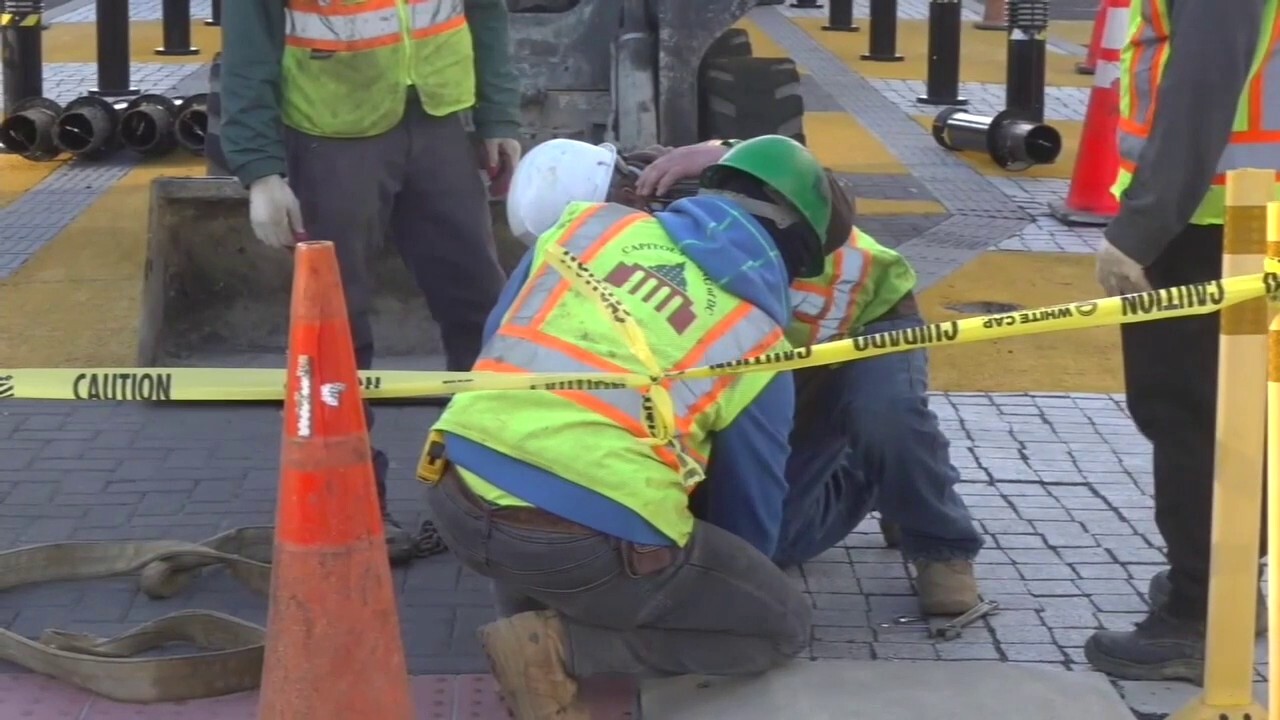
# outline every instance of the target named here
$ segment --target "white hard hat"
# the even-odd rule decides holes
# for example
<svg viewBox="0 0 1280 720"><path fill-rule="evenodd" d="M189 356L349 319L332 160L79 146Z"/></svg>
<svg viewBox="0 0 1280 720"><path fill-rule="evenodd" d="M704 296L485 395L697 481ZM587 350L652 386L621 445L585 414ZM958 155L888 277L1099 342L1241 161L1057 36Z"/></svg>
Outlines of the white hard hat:
<svg viewBox="0 0 1280 720"><path fill-rule="evenodd" d="M603 202L608 195L617 156L617 148L607 143L598 146L572 139L551 139L536 146L518 163L509 188L506 201L508 225L513 234L527 245L532 245L537 238L556 224L568 205L573 202Z"/></svg>

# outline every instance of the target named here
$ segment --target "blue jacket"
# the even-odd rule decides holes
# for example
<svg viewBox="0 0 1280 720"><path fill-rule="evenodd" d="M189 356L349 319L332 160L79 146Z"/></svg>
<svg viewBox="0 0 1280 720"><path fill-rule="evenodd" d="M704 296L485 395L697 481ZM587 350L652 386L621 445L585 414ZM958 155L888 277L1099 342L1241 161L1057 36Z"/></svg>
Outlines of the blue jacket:
<svg viewBox="0 0 1280 720"><path fill-rule="evenodd" d="M701 518L741 537L770 558L776 548L788 486L784 475L795 400L791 373L779 373L738 417L714 438L706 481L716 489L714 502ZM695 196L679 200L655 216L684 253L721 287L764 311L784 328L790 318L789 281L774 242L756 221L727 200ZM613 536L640 544L669 545L673 542L633 511L589 489L457 435L446 436L451 460L505 491L551 513ZM528 278L531 256L527 253L509 280L484 329L486 343L491 337Z"/></svg>

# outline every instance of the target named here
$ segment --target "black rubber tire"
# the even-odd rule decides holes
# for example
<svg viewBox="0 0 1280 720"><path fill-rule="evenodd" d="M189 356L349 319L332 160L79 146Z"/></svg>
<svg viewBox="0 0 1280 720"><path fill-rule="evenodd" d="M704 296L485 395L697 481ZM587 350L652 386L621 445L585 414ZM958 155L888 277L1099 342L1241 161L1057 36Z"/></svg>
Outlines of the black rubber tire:
<svg viewBox="0 0 1280 720"><path fill-rule="evenodd" d="M701 66L704 70L709 61L722 59L750 57L754 54L749 33L743 28L730 28L723 33L715 40L710 45L704 54Z"/></svg>
<svg viewBox="0 0 1280 720"><path fill-rule="evenodd" d="M750 58L720 59L708 61L701 75L700 91L702 111L700 121L701 139L744 139L773 134L788 136L805 143L803 125L804 105L797 66L788 58Z"/></svg>

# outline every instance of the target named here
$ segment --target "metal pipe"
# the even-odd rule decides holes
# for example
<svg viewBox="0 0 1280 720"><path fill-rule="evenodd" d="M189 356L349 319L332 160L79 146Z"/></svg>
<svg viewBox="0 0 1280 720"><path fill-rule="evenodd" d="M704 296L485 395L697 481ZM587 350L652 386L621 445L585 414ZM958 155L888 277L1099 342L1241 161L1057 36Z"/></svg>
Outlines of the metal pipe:
<svg viewBox="0 0 1280 720"><path fill-rule="evenodd" d="M90 95L105 97L116 97L133 96L139 94L139 89L130 86L130 50L129 45L130 29L128 0L96 0L96 23L98 87L89 91Z"/></svg>
<svg viewBox="0 0 1280 720"><path fill-rule="evenodd" d="M118 129L120 141L123 146L146 157L159 156L170 152L178 145L175 130L178 106L175 101L162 95L152 94L144 94L130 102L121 115Z"/></svg>
<svg viewBox="0 0 1280 720"><path fill-rule="evenodd" d="M1006 91L1006 110L1016 112L1021 117L1039 123L1044 122L1045 104L1046 50L1045 32L1049 23L1049 0L1008 0L1007 11L1009 30L1007 46Z"/></svg>
<svg viewBox="0 0 1280 720"><path fill-rule="evenodd" d="M192 46L191 41L191 19L190 0L162 0L162 21L163 47L155 49L154 53L159 56L189 56L199 54L199 49Z"/></svg>
<svg viewBox="0 0 1280 720"><path fill-rule="evenodd" d="M868 52L860 56L862 60L877 62L900 62L905 58L896 52L896 40L898 5L897 0L870 0L869 12L870 26L868 41Z"/></svg>
<svg viewBox="0 0 1280 720"><path fill-rule="evenodd" d="M20 101L9 107L11 111L0 124L0 146L28 160L44 161L54 159L60 152L55 143L56 122L63 111L58 103L44 97L33 97Z"/></svg>
<svg viewBox="0 0 1280 720"><path fill-rule="evenodd" d="M853 0L830 0L830 6L828 24L822 26L822 30L840 32L860 32L860 27L855 24L853 18Z"/></svg>
<svg viewBox="0 0 1280 720"><path fill-rule="evenodd" d="M43 68L41 27L43 23L44 2L27 0L0 0L0 73L3 77L3 106L12 109L25 99L38 98L43 95Z"/></svg>
<svg viewBox="0 0 1280 720"><path fill-rule="evenodd" d="M221 27L222 4L221 0L211 0L211 8L210 17L204 21L205 26Z"/></svg>
<svg viewBox="0 0 1280 720"><path fill-rule="evenodd" d="M985 151L998 166L1007 171L1023 171L1035 165L1054 163L1062 150L1062 139L1060 133L1049 125L1029 121L1007 110L990 117L965 112L957 108L946 108L935 117L932 128L933 137L941 147L954 151Z"/></svg>
<svg viewBox="0 0 1280 720"><path fill-rule="evenodd" d="M114 152L119 147L118 130L121 113L129 103L122 100L113 103L96 96L83 96L69 103L57 120L54 138L55 145L61 150L70 154L77 159L92 160L100 159Z"/></svg>
<svg viewBox="0 0 1280 720"><path fill-rule="evenodd" d="M959 95L959 74L961 33L961 14L962 6L960 0L931 0L929 7L928 30L928 47L929 55L927 68L926 95L917 98L918 104L966 106L969 101Z"/></svg>
<svg viewBox="0 0 1280 720"><path fill-rule="evenodd" d="M178 145L190 152L197 155L203 155L208 130L207 93L202 93L186 97L179 103L175 123L175 133Z"/></svg>

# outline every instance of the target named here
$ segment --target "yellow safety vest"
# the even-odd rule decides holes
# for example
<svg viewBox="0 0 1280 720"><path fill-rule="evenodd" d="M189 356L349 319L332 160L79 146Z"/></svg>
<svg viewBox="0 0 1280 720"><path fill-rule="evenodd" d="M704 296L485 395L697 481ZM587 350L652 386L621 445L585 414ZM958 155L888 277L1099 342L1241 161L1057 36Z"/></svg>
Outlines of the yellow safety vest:
<svg viewBox="0 0 1280 720"><path fill-rule="evenodd" d="M806 346L852 335L887 312L914 288L917 277L909 263L898 253L881 245L867 234L855 229L846 244L827 257L823 274L816 278L795 280L791 287L793 319L786 332L787 339L795 346Z"/></svg>
<svg viewBox="0 0 1280 720"><path fill-rule="evenodd" d="M556 244L568 249L614 294L644 332L649 347L662 369L684 369L734 360L756 354L790 349L781 328L767 313L722 289L686 257L653 216L615 204L573 203L555 228L541 236L533 251L528 280L483 350L474 370L490 372L646 372L595 299L574 290L547 260L547 249ZM692 533L693 521L676 452L670 447L641 442L652 437L644 421L641 392L633 389L469 392L453 397L434 429L464 437L601 494L633 510L681 546ZM776 373L766 371L670 383L679 451L705 470L714 433L727 427L764 389ZM469 485L482 497L497 504L525 504L461 468Z"/></svg>
<svg viewBox="0 0 1280 720"><path fill-rule="evenodd" d="M1217 165L1217 173L1209 190L1191 220L1192 225L1223 225L1225 210L1225 175L1228 171L1245 168L1280 169L1280 66L1275 61L1277 50L1277 0L1268 0L1260 30L1261 36L1248 82L1237 107L1235 123L1229 143ZM1148 137L1159 102L1159 89L1162 73L1171 51L1169 9L1165 0L1134 0L1130 12L1130 36L1121 53L1120 104L1118 126L1120 168L1112 191L1119 200L1129 185L1140 153ZM1178 118L1178 122L1195 123L1195 118ZM1280 185L1278 181L1275 196L1280 200ZM1195 32L1195 27L1184 31Z"/></svg>
<svg viewBox="0 0 1280 720"><path fill-rule="evenodd" d="M408 85L416 88L424 109L433 116L443 116L472 107L477 99L472 39L463 9L463 0L290 0L286 9L286 38L283 65L282 115L285 125L313 135L338 138L372 137L390 131L403 117Z"/></svg>

